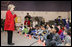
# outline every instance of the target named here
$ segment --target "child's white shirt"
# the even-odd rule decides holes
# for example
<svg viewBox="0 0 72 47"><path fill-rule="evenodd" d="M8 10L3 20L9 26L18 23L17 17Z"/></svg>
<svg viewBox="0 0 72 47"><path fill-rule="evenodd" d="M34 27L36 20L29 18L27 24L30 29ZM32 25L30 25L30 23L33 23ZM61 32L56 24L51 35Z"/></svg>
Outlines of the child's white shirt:
<svg viewBox="0 0 72 47"><path fill-rule="evenodd" d="M22 31L24 28L23 26Z"/></svg>
<svg viewBox="0 0 72 47"><path fill-rule="evenodd" d="M33 27L36 27L34 26L38 24L38 22L37 21L33 21Z"/></svg>

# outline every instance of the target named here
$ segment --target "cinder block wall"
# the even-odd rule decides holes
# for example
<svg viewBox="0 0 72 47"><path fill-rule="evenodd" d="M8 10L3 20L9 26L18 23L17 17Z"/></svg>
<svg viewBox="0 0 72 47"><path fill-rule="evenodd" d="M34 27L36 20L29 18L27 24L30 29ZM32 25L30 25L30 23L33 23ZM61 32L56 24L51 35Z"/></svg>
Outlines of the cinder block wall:
<svg viewBox="0 0 72 47"><path fill-rule="evenodd" d="M71 18L71 11L67 12L58 12L46 11L13 11L17 14L16 15L21 17L21 23L19 23L19 26L22 22L23 25L24 21L24 18L28 12L32 17L39 16L45 18L45 22L50 21L48 20L53 20L59 16L62 16L62 18L67 18L69 15ZM6 15L6 11L1 11L1 19L5 19ZM70 21L71 21L71 20L70 19Z"/></svg>

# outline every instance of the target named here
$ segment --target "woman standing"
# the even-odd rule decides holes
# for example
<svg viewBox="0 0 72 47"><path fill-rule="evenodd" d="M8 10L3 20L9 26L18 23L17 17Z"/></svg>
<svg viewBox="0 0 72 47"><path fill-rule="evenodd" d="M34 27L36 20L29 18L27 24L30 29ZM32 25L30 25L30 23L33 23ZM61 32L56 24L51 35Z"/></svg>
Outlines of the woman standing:
<svg viewBox="0 0 72 47"><path fill-rule="evenodd" d="M14 19L16 16L16 14L13 14L13 13L15 6L13 4L9 4L11 5L8 5L8 11L6 13L6 17L4 25L4 30L7 31L8 35L8 44L10 45L14 45L14 43L12 43L12 39L14 28L15 30L14 25Z"/></svg>

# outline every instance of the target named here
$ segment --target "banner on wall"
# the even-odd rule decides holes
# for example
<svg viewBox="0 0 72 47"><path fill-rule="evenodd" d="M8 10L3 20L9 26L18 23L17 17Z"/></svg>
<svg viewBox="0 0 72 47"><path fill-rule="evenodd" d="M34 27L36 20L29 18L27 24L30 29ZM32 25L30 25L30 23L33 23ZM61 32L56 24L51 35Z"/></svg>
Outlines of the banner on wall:
<svg viewBox="0 0 72 47"><path fill-rule="evenodd" d="M15 18L15 23L21 23L21 17L19 16Z"/></svg>

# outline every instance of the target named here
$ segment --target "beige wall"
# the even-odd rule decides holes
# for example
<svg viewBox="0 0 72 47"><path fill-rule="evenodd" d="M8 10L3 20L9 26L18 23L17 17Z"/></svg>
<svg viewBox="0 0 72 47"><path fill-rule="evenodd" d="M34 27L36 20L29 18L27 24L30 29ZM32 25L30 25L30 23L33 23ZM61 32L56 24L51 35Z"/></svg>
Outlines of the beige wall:
<svg viewBox="0 0 72 47"><path fill-rule="evenodd" d="M21 21L22 19L21 23L24 23L24 18L26 15L26 13L29 13L32 17L39 16L44 17L46 22L50 20L54 20L54 19L58 17L56 16L62 16L62 18L66 18L70 15L71 17L71 11L67 12L57 12L45 11L16 11L14 12L18 15L16 16L21 16ZM5 17L6 11L1 11L1 18L5 19Z"/></svg>
<svg viewBox="0 0 72 47"><path fill-rule="evenodd" d="M71 23L71 11L69 11L70 21Z"/></svg>

